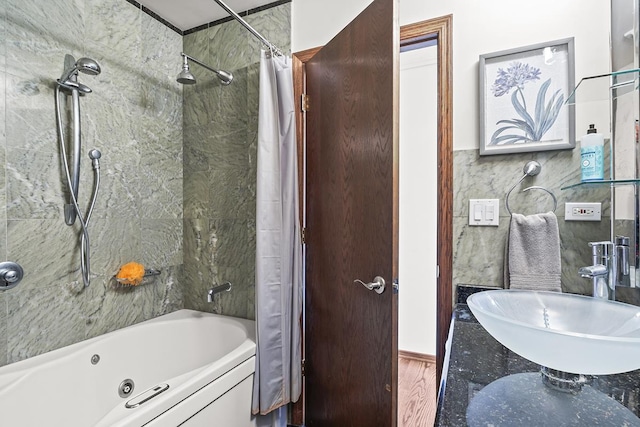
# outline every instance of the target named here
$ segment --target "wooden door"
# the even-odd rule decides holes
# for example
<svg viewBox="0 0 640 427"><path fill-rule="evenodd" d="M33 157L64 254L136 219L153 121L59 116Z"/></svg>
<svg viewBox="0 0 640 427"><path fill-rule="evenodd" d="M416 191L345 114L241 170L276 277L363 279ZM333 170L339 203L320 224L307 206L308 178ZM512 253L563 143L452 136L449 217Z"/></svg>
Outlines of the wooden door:
<svg viewBox="0 0 640 427"><path fill-rule="evenodd" d="M397 388L397 296L392 285L397 277L397 230L398 122L397 118L399 37L396 0L375 0L370 6L306 63L306 80L309 108L307 115L307 205L305 369L306 426L372 427L396 425ZM380 295L353 281L371 282L376 275L385 279L386 289Z"/></svg>

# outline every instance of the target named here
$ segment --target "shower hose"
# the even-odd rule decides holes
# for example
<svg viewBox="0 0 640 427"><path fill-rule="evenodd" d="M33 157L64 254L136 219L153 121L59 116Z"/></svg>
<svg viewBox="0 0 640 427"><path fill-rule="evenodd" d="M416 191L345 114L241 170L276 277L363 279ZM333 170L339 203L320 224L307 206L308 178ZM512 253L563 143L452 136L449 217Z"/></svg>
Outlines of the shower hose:
<svg viewBox="0 0 640 427"><path fill-rule="evenodd" d="M57 123L59 135L60 147L64 170L72 202L78 219L81 225L82 232L80 237L81 245L81 268L83 283L85 288L90 285L90 243L88 227L95 204L100 183L100 171L98 162L93 162L94 176L94 187L89 208L85 219L79 207L78 201L73 188L66 150L66 146L64 138L64 132L61 115L60 100L60 86L57 85L55 93Z"/></svg>

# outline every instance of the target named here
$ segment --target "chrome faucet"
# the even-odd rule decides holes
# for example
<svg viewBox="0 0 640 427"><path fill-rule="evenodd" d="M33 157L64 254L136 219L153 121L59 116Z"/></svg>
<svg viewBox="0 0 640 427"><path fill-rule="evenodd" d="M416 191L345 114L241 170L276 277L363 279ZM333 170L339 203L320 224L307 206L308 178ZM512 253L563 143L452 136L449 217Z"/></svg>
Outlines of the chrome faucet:
<svg viewBox="0 0 640 427"><path fill-rule="evenodd" d="M213 302L213 296L218 293L226 291L230 291L232 286L230 282L226 282L222 284L214 286L213 288L209 289L207 299L208 302L211 303Z"/></svg>
<svg viewBox="0 0 640 427"><path fill-rule="evenodd" d="M630 287L630 276L629 253L629 245L630 241L629 237L621 236L615 236L614 255L614 282L615 286L619 286Z"/></svg>
<svg viewBox="0 0 640 427"><path fill-rule="evenodd" d="M612 251L614 244L608 241L602 241L600 242L588 242L589 246L592 247L592 265L580 268L577 273L584 278L588 278L593 280L593 285L592 296L598 298L611 300L615 300L615 283L614 278L615 274L615 256L615 252Z"/></svg>

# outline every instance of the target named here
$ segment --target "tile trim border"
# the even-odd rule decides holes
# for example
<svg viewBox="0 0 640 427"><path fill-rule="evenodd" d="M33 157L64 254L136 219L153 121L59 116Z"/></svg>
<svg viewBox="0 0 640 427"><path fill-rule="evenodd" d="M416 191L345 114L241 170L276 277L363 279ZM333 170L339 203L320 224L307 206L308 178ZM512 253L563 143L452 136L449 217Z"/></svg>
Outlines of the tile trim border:
<svg viewBox="0 0 640 427"><path fill-rule="evenodd" d="M234 18L230 16L206 23L201 25L184 31L180 29L161 17L145 6L141 5L137 0L124 0L158 21L182 36L190 34L234 20ZM292 2L292 0L279 0L249 10L237 13L242 17L245 17L275 7Z"/></svg>

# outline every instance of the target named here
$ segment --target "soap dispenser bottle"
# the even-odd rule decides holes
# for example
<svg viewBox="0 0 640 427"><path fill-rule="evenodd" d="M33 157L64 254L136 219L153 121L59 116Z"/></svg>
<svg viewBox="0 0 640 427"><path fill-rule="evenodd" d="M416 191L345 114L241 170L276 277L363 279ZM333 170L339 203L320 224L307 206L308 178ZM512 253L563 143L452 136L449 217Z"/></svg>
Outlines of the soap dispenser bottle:
<svg viewBox="0 0 640 427"><path fill-rule="evenodd" d="M597 133L597 131L594 124L590 124L586 135L583 136L581 140L581 177L582 181L595 181L604 179L604 139L603 134Z"/></svg>

